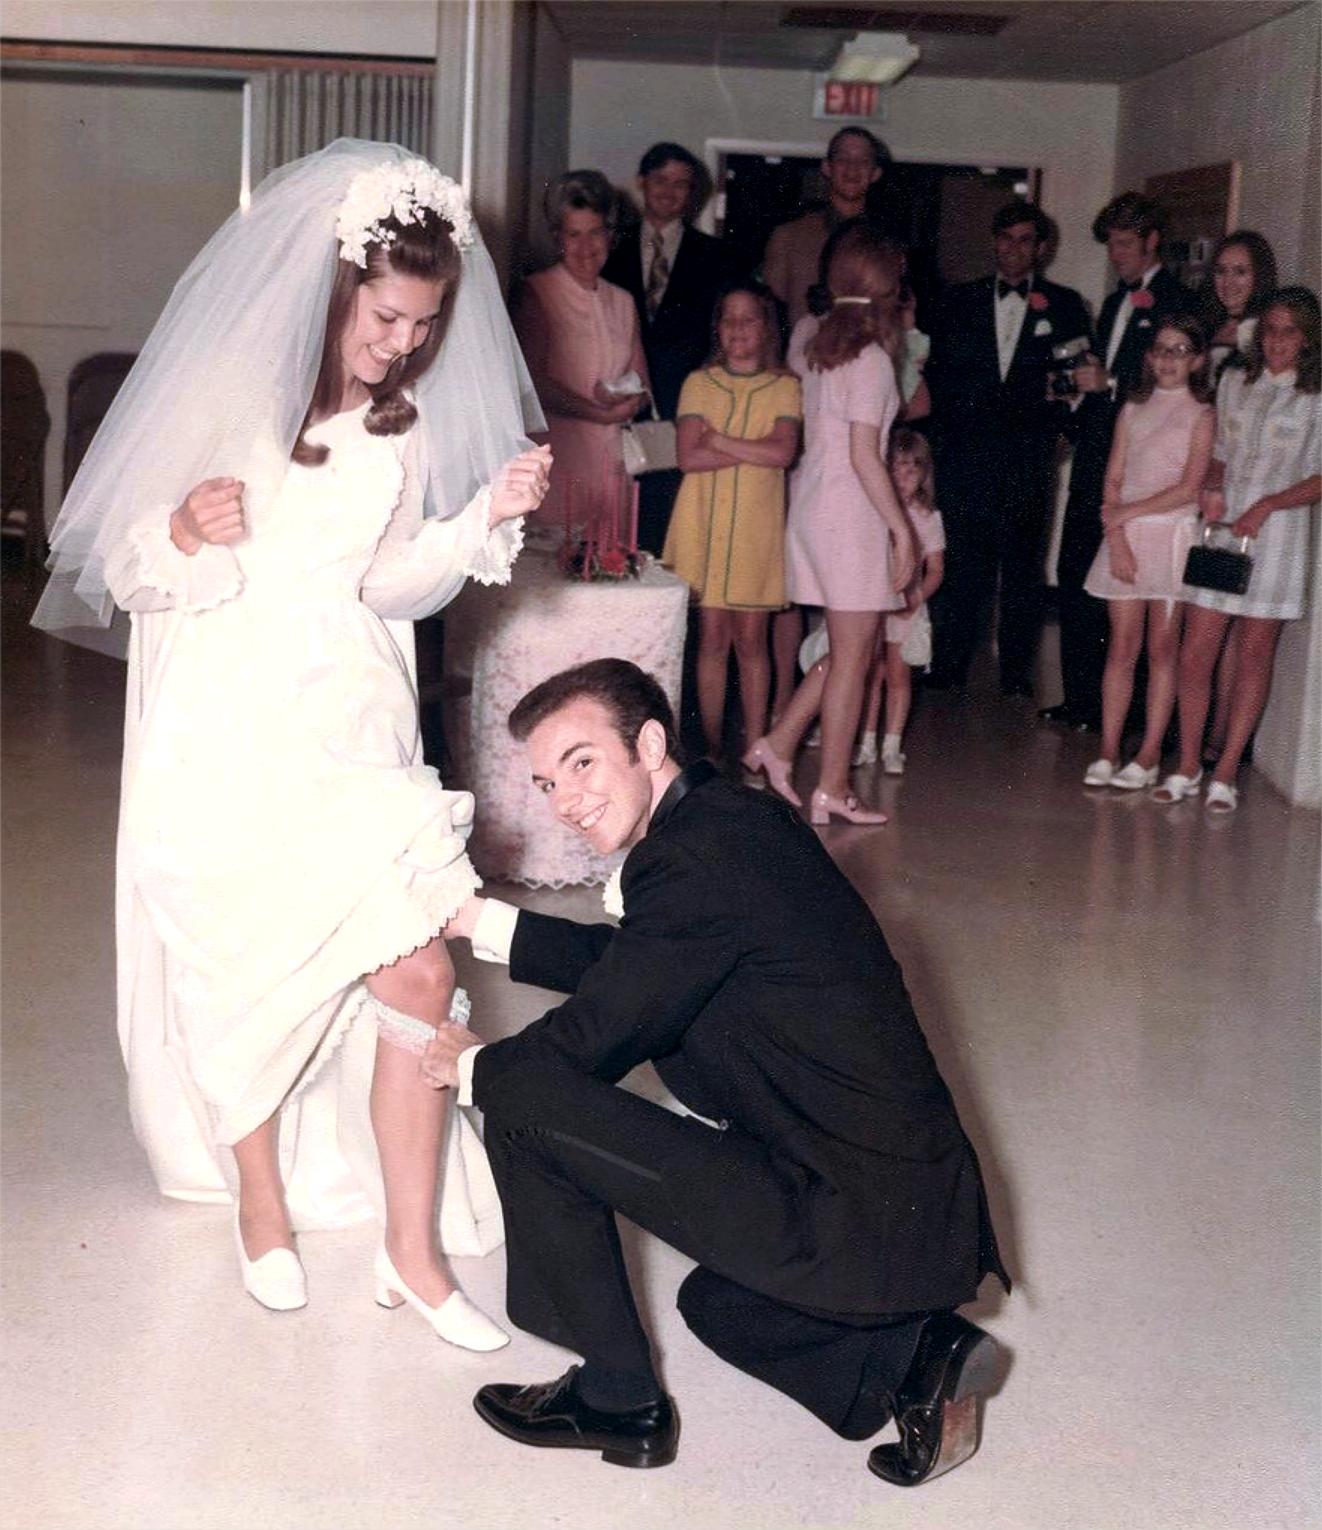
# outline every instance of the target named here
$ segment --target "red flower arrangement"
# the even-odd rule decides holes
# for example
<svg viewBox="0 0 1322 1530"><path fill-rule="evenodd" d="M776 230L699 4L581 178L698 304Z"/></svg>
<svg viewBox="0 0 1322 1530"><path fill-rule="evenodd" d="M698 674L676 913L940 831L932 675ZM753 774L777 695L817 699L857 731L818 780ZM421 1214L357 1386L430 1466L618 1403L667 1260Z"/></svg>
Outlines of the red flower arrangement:
<svg viewBox="0 0 1322 1530"><path fill-rule="evenodd" d="M1147 289L1141 287L1129 292L1129 298L1132 308L1140 310L1153 308L1154 303L1153 294Z"/></svg>
<svg viewBox="0 0 1322 1530"><path fill-rule="evenodd" d="M1047 296L1035 288L1029 292L1027 301L1029 308L1036 312L1045 312L1049 305Z"/></svg>

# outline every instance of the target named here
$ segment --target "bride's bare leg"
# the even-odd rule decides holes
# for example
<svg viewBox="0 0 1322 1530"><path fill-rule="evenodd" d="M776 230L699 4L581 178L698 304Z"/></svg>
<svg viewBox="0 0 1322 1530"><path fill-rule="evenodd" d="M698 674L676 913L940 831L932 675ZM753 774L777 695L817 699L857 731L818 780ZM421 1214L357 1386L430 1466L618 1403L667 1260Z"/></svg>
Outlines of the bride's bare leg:
<svg viewBox="0 0 1322 1530"><path fill-rule="evenodd" d="M278 1116L273 1116L232 1147L239 1175L239 1226L247 1258L254 1262L275 1248L294 1248L278 1163Z"/></svg>
<svg viewBox="0 0 1322 1530"><path fill-rule="evenodd" d="M385 1247L400 1278L429 1306L439 1306L455 1289L438 1249L436 1219L441 1149L450 1091L434 1089L421 1078L419 1052L402 1049L383 1034L378 1036L370 1102L371 1116L381 1166L386 1200ZM428 945L367 977L368 990L385 1005L432 1027L449 1018L455 983L453 966L443 940L439 936Z"/></svg>

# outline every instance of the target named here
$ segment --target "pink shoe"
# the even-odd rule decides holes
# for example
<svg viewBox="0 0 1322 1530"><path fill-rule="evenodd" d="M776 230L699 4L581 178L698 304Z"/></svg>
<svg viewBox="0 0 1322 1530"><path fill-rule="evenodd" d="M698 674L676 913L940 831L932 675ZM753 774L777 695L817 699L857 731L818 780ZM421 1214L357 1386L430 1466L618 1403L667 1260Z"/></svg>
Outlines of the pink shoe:
<svg viewBox="0 0 1322 1530"><path fill-rule="evenodd" d="M810 821L814 826L828 824L833 815L841 817L852 824L881 825L888 821L887 815L881 811L864 807L856 796L851 794L841 797L835 796L819 788L811 794Z"/></svg>
<svg viewBox="0 0 1322 1530"><path fill-rule="evenodd" d="M790 781L791 763L780 758L770 747L764 736L752 744L742 758L743 767L751 772L764 771L773 790L794 806L801 807L802 803Z"/></svg>

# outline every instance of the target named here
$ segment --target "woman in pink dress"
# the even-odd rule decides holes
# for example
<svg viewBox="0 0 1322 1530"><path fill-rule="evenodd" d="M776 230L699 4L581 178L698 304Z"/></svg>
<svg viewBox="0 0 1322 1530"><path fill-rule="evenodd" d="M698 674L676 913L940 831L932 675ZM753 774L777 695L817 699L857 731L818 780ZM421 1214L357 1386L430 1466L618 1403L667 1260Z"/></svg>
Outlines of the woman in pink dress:
<svg viewBox="0 0 1322 1530"><path fill-rule="evenodd" d="M1143 380L1119 415L1106 474L1102 510L1105 538L1083 586L1088 593L1107 602L1111 633L1103 681L1103 755L1088 768L1083 784L1141 790L1156 784L1163 740L1174 709L1184 597L1183 568L1197 518L1197 497L1211 461L1215 428L1205 333L1195 319L1186 315L1163 319L1145 356ZM1136 663L1146 643L1148 674L1144 737L1136 757L1121 769L1119 762L1124 726L1131 704Z"/></svg>
<svg viewBox="0 0 1322 1530"><path fill-rule="evenodd" d="M649 386L634 302L628 293L599 277L613 240L617 198L607 179L594 169L567 172L548 187L545 204L547 222L561 258L555 265L525 280L513 319L547 422L554 459L549 490L539 516L556 524L580 526L601 513L607 492L623 471L621 426L635 416Z"/></svg>
<svg viewBox="0 0 1322 1530"><path fill-rule="evenodd" d="M829 668L809 672L774 729L753 745L743 761L748 769L765 771L774 789L800 806L788 779L793 753L820 706L822 732L821 775L811 800L810 821L827 824L833 814L854 823L884 824L886 815L863 806L849 788L848 771L882 612L900 609L916 563L914 538L885 466L889 432L900 406L893 356L902 340L897 301L905 264L899 245L859 225L841 235L830 258L826 279L832 306L824 318L801 319L791 338L788 362L803 380L805 452L792 478L786 536L786 571L789 598L796 603L824 607L830 648Z"/></svg>

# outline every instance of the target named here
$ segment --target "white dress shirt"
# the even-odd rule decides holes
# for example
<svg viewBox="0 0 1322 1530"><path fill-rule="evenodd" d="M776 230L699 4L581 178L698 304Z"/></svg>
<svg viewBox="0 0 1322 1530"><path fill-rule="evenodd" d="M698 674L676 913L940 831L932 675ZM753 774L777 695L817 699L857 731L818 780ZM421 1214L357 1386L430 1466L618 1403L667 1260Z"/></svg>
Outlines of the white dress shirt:
<svg viewBox="0 0 1322 1530"><path fill-rule="evenodd" d="M1126 293L1118 308L1107 345L1106 368L1110 372L1128 324L1135 310L1132 301L1132 293ZM1160 262L1145 272L1141 279L1141 290L1147 289L1153 277L1160 268Z"/></svg>

